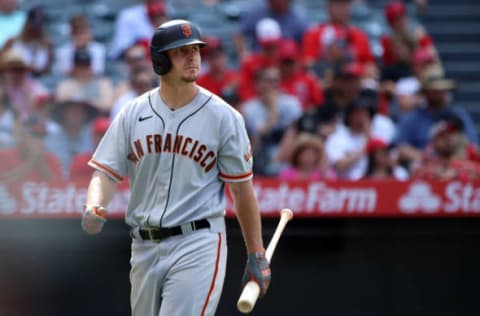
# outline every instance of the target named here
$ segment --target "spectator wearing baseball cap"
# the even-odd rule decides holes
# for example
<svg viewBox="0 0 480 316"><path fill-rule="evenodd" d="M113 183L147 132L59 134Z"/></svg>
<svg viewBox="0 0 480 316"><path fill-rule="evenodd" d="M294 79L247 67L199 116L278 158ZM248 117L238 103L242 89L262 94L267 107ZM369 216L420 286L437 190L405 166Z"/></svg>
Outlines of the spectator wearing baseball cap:
<svg viewBox="0 0 480 316"><path fill-rule="evenodd" d="M425 100L425 106L414 109L402 116L399 122L398 127L397 142L400 147L400 151L402 158L408 161L413 161L418 160L421 155L421 151L426 147L429 141L429 136L430 130L434 124L438 122L448 113L452 113L458 117L462 122L465 133L470 143L476 146L478 145L477 135L475 126L471 117L463 108L452 106L451 101L451 91L456 88L456 83L452 80L446 78L443 69L438 65L433 65L424 70L421 82L421 92Z"/></svg>
<svg viewBox="0 0 480 316"><path fill-rule="evenodd" d="M269 0L262 3L257 3L257 1L250 11L242 15L239 28L234 37L234 42L241 61L251 53L260 51L261 35L258 31L258 23L266 18L271 18L275 20L279 26L283 38L294 40L297 44L301 44L304 33L308 26L308 22L306 11L303 6L299 4L295 4L293 0Z"/></svg>
<svg viewBox="0 0 480 316"><path fill-rule="evenodd" d="M480 179L480 165L478 161L472 161L467 149L468 143L464 136L464 128L462 120L453 113L449 113L432 126L429 131L429 136L430 142L422 157L421 162L413 166L413 178L417 179L432 180L439 180L444 181L448 180L475 181Z"/></svg>
<svg viewBox="0 0 480 316"><path fill-rule="evenodd" d="M364 31L352 25L350 21L351 15L351 0L328 0L327 7L330 21L312 26L307 30L303 38L303 61L306 67L314 70L316 64L320 62L325 58L326 44L343 42L346 47L343 51L346 55L341 58L346 59L373 68L375 60L370 48L368 37ZM328 36L324 33L331 33L336 42L325 41ZM320 78L322 74L317 74Z"/></svg>
<svg viewBox="0 0 480 316"><path fill-rule="evenodd" d="M78 14L71 17L70 22L70 39L68 40L56 50L55 57L55 63L53 69L54 73L63 76L69 75L72 71L75 51L83 49L89 53L91 60L90 67L95 75L103 75L105 70L106 50L105 45L94 40L92 34L90 23L87 16L82 14Z"/></svg>
<svg viewBox="0 0 480 316"><path fill-rule="evenodd" d="M26 20L22 30L18 36L9 39L3 47L2 51L13 49L21 53L26 63L30 66L32 75L41 76L50 72L54 57L53 56L53 46L48 34L45 29L47 18L46 12L44 6L35 6L28 10Z"/></svg>
<svg viewBox="0 0 480 316"><path fill-rule="evenodd" d="M233 106L235 106L238 102L238 97L237 92L239 81L238 73L228 66L227 57L223 43L218 37L207 37L203 40L208 44L201 51L202 59L206 64L207 71L199 77L196 83L219 96L220 96Z"/></svg>
<svg viewBox="0 0 480 316"><path fill-rule="evenodd" d="M241 101L245 101L255 96L257 92L255 89L255 73L263 69L274 66L278 66L279 58L278 59L279 45L282 40L281 28L277 21L271 18L264 18L258 22L256 26L257 40L260 47L259 51L252 54L242 60L239 71L239 85L238 92Z"/></svg>
<svg viewBox="0 0 480 316"><path fill-rule="evenodd" d="M336 173L332 168L328 166L327 158L324 151L324 145L322 139L310 133L301 133L296 140L292 149L292 157L289 166L288 166L279 172L278 179L287 181L304 180L316 181L319 180L336 180Z"/></svg>
<svg viewBox="0 0 480 316"><path fill-rule="evenodd" d="M299 47L294 40L285 39L280 43L279 52L279 66L281 77L281 87L286 92L297 97L301 102L304 110L312 110L314 107L322 105L324 101L323 91L319 81L312 75L306 72L300 63L298 57Z"/></svg>
<svg viewBox="0 0 480 316"><path fill-rule="evenodd" d="M366 175L365 176L366 179L375 179L373 180L386 179L407 180L409 177L408 171L397 163L394 147L390 144L382 139L378 138L370 138L366 145L366 151L368 158Z"/></svg>
<svg viewBox="0 0 480 316"><path fill-rule="evenodd" d="M113 104L113 100L114 90L112 81L108 78L103 76L95 76L95 75L91 67L92 59L90 52L86 49L77 49L73 56L73 68L70 76L60 81L57 87L56 94L56 98L60 103L71 99L76 98L80 95L85 99L93 106L103 113L108 113Z"/></svg>
<svg viewBox="0 0 480 316"><path fill-rule="evenodd" d="M92 158L93 150L89 150L87 151L81 152L75 155L72 159L70 166L69 178L77 182L86 183L90 180L93 169L88 166L88 161ZM97 117L92 121L91 129L92 141L95 147L96 147L106 132L111 122L109 118L105 117Z"/></svg>
<svg viewBox="0 0 480 316"><path fill-rule="evenodd" d="M364 68L361 64L352 62L336 64L335 66L328 75L328 81L324 81L325 85L324 95L325 97L325 104L336 108L339 113L343 113L348 105L355 100L356 100L362 88L362 80L364 72Z"/></svg>
<svg viewBox="0 0 480 316"><path fill-rule="evenodd" d="M383 64L387 66L395 63L395 48L394 40L400 40L404 41L406 45L410 47L412 51L418 48L428 49L438 58L434 44L432 39L421 25L412 21L409 17L405 4L399 0L392 0L385 5L384 11L385 19L390 27L391 34L384 34L381 38L381 42L383 50Z"/></svg>

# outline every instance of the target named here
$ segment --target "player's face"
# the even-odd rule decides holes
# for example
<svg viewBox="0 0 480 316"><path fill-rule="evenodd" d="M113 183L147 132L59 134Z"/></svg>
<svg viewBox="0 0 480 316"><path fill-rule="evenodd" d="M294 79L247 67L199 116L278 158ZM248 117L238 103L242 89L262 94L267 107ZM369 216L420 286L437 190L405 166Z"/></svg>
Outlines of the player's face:
<svg viewBox="0 0 480 316"><path fill-rule="evenodd" d="M201 60L200 55L200 49L199 45L192 45L184 46L170 50L168 53L173 66L171 72L174 75L179 77L182 81L187 82L192 82L196 81L199 75L200 71Z"/></svg>

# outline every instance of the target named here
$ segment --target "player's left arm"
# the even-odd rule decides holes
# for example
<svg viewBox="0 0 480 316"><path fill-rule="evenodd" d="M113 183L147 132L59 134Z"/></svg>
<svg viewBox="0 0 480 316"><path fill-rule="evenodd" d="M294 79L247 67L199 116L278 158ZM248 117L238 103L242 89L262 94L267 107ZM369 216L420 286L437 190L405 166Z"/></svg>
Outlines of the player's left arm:
<svg viewBox="0 0 480 316"><path fill-rule="evenodd" d="M262 251L264 250L262 238L261 219L260 212L253 188L252 181L248 180L249 181L237 182L233 182L229 183L230 191L233 199L237 217L242 230L248 254L258 251Z"/></svg>
<svg viewBox="0 0 480 316"><path fill-rule="evenodd" d="M233 200L237 218L239 222L246 245L248 256L247 262L242 280L243 286L250 281L257 282L261 290L261 295L264 295L267 291L270 283L271 277L270 265L265 256L265 251L262 238L261 217L259 208L251 180L237 182L230 182L229 187Z"/></svg>

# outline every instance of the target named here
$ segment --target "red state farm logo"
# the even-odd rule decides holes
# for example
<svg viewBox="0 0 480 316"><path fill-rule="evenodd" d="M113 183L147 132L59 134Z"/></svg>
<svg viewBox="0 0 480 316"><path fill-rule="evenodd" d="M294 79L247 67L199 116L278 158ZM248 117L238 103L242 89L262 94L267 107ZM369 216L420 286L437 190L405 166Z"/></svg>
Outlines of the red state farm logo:
<svg viewBox="0 0 480 316"><path fill-rule="evenodd" d="M185 37L190 37L192 34L191 26L188 24L183 24L181 25L182 33L183 33Z"/></svg>
<svg viewBox="0 0 480 316"><path fill-rule="evenodd" d="M413 213L420 211L427 213L433 213L439 210L441 203L441 198L433 192L431 187L429 183L423 182L413 182L410 186L406 194L400 197L398 206L401 211L408 214Z"/></svg>

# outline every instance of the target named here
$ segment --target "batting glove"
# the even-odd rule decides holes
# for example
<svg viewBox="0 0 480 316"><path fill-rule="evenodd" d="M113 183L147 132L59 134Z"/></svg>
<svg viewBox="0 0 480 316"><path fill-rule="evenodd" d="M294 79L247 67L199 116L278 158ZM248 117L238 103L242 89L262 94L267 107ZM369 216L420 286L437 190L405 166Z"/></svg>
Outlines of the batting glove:
<svg viewBox="0 0 480 316"><path fill-rule="evenodd" d="M81 226L84 231L89 234L92 235L100 233L106 221L106 212L104 207L100 206L87 206L83 214L82 219Z"/></svg>
<svg viewBox="0 0 480 316"><path fill-rule="evenodd" d="M265 251L255 252L248 256L247 264L245 270L242 280L242 288L250 281L254 281L260 286L261 292L261 296L265 295L268 289L270 282L271 278L271 274L270 265L268 261L265 256Z"/></svg>

